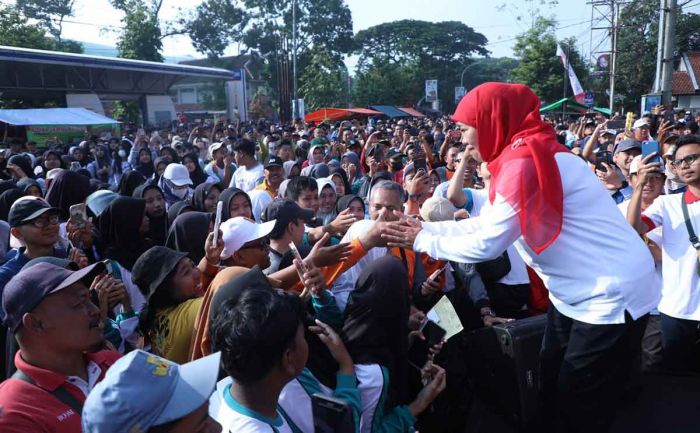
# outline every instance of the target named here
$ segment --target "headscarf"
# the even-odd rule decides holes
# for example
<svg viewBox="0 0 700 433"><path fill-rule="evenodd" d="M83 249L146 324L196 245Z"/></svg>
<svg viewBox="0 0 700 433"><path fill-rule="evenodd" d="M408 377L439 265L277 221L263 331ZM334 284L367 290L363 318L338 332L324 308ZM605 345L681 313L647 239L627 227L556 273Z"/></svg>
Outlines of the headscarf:
<svg viewBox="0 0 700 433"><path fill-rule="evenodd" d="M117 187L117 191L119 195L127 197L131 197L136 188L146 182L146 178L138 171L133 170L124 174L121 178L119 183Z"/></svg>
<svg viewBox="0 0 700 433"><path fill-rule="evenodd" d="M193 187L195 187L206 182L208 177L204 172L199 163L199 159L196 153L190 153L183 156L183 166L185 158L192 160L195 166L195 171L189 173L190 178L193 183Z"/></svg>
<svg viewBox="0 0 700 433"><path fill-rule="evenodd" d="M164 176L161 176L157 184L162 191L165 199L166 204L168 208L174 204L181 201L189 202L191 199L193 191L191 187L188 187L187 193L181 198L173 192L176 185L169 179Z"/></svg>
<svg viewBox="0 0 700 433"><path fill-rule="evenodd" d="M97 172L99 169L105 166L111 169L112 165L112 160L110 151L108 147L100 144L95 146L95 150L100 149L103 151L104 157L100 158L95 157L96 169L96 175L99 176ZM107 176L99 179L103 181L107 181L109 177L109 173Z"/></svg>
<svg viewBox="0 0 700 433"><path fill-rule="evenodd" d="M251 201L251 208L255 221L259 224L262 222L261 219L262 214L265 209L273 200L269 193L263 190L253 189L248 194Z"/></svg>
<svg viewBox="0 0 700 433"><path fill-rule="evenodd" d="M26 195L27 194L17 188L13 188L3 192L0 196L0 219L4 221L8 221L10 208L18 199Z"/></svg>
<svg viewBox="0 0 700 433"><path fill-rule="evenodd" d="M168 221L169 226L175 221L177 217L185 213L190 212L194 210L190 203L185 201L181 201L176 203L169 207L167 211Z"/></svg>
<svg viewBox="0 0 700 433"><path fill-rule="evenodd" d="M350 160L350 162L356 166L359 171L360 169L360 160L358 156L355 152L349 151L348 151L343 154L343 158L346 158Z"/></svg>
<svg viewBox="0 0 700 433"><path fill-rule="evenodd" d="M100 216L103 211L107 208L110 203L120 196L116 193L108 190L99 190L90 194L86 199L87 210L92 214L90 215L96 218Z"/></svg>
<svg viewBox="0 0 700 433"><path fill-rule="evenodd" d="M340 214L343 211L349 208L350 204L355 200L357 200L361 203L364 209L364 201L358 195L348 194L338 198L336 205L336 214Z"/></svg>
<svg viewBox="0 0 700 433"><path fill-rule="evenodd" d="M197 317L195 324L195 333L193 341L192 350L190 356L190 360L194 360L199 359L212 353L210 329L210 312L212 304L212 300L221 287L232 281L234 281L250 270L248 268L240 267L227 267L218 272L205 292Z"/></svg>
<svg viewBox="0 0 700 433"><path fill-rule="evenodd" d="M191 198L191 202L193 207L196 211L203 212L209 212L206 208L205 201L207 197L210 193L213 188L220 189L219 184L207 183L202 183L197 186L194 191Z"/></svg>
<svg viewBox="0 0 700 433"><path fill-rule="evenodd" d="M153 176L154 182L158 182L160 178L160 177L157 173L157 169L160 164L165 164L167 168L167 166L170 162L170 158L168 157L159 157L154 160L153 165Z"/></svg>
<svg viewBox="0 0 700 433"><path fill-rule="evenodd" d="M28 194L28 189L32 186L36 186L41 192L41 188L37 181L31 178L27 177L19 180L16 185L18 189L19 189L26 194Z"/></svg>
<svg viewBox="0 0 700 433"><path fill-rule="evenodd" d="M149 230L146 236L151 241L153 245L164 245L166 238L168 226L168 216L164 208L164 212L162 216L155 218L149 216ZM145 193L150 189L156 189L162 196L162 192L157 185L147 184L142 184L135 189L132 196L136 198L145 199Z"/></svg>
<svg viewBox="0 0 700 433"><path fill-rule="evenodd" d="M146 148L141 148L137 154L137 160L135 170L140 173L146 178L151 178L154 174L156 166L151 153L150 149ZM140 155L143 151L147 152L150 158L150 162L144 164L140 162Z"/></svg>
<svg viewBox="0 0 700 433"><path fill-rule="evenodd" d="M20 168L24 173L28 177L32 179L36 177L32 168L32 161L28 156L24 155L14 155L8 159L8 164L12 164Z"/></svg>
<svg viewBox="0 0 700 433"><path fill-rule="evenodd" d="M123 267L130 271L140 255L151 246L139 232L145 212L145 200L131 197L118 197L104 210L99 219L99 243L102 247L102 256L116 261Z"/></svg>
<svg viewBox="0 0 700 433"><path fill-rule="evenodd" d="M84 202L90 193L90 182L88 178L76 172L65 170L57 175L53 180L45 196L46 201L52 206L63 210L69 216L70 206Z"/></svg>
<svg viewBox="0 0 700 433"><path fill-rule="evenodd" d="M332 177L335 175L340 176L344 185L345 189L345 195L350 194L351 192L351 187L348 180L346 172L341 168L336 168L331 171L331 173L328 177L328 179L332 182L333 182Z"/></svg>
<svg viewBox="0 0 700 433"><path fill-rule="evenodd" d="M285 176L285 179L288 179L292 170L297 164L297 162L293 160L289 160L291 161L285 161L283 164L283 168Z"/></svg>
<svg viewBox="0 0 700 433"><path fill-rule="evenodd" d="M178 216L170 226L164 246L177 251L186 253L197 265L205 255L204 247L206 239L208 235L212 214L203 212L194 211L185 213Z"/></svg>
<svg viewBox="0 0 700 433"><path fill-rule="evenodd" d="M330 224L334 220L337 215L333 209L328 213L322 212L320 208L316 214L316 215L322 222L324 226ZM322 191L325 187L329 187L335 192L335 186L333 182L327 178L321 178L317 180L319 200Z"/></svg>
<svg viewBox="0 0 700 433"><path fill-rule="evenodd" d="M477 129L479 151L483 160L489 163L488 167L492 177L488 198L492 204L498 193L518 214L522 234L526 243L536 254L540 254L556 240L563 226L563 191L560 173L554 156L560 152L568 152L567 148L558 143L554 129L540 118L540 100L527 86L519 84L485 83L473 89L461 101L452 117L453 121L464 123Z"/></svg>
<svg viewBox="0 0 700 433"><path fill-rule="evenodd" d="M61 166L57 168L59 168L66 169L67 167L64 158L63 160L63 155L59 152L55 150L48 150L46 151L45 151L41 159L41 165L44 170L44 174L48 173L49 170L46 168L45 163L46 158L50 155L54 155L59 161Z"/></svg>
<svg viewBox="0 0 700 433"><path fill-rule="evenodd" d="M223 202L222 217L222 222L230 219L230 204L233 198L239 194L243 194L248 201L250 205L252 212L252 202L248 194L240 189L234 187L230 187L223 190L219 196L218 201ZM252 218L252 215L249 216Z"/></svg>
<svg viewBox="0 0 700 433"><path fill-rule="evenodd" d="M303 169L301 174L318 179L328 177L330 174L330 170L327 164L323 163L319 163L312 165L308 166Z"/></svg>
<svg viewBox="0 0 700 433"><path fill-rule="evenodd" d="M17 186L14 181L10 180L3 180L5 181L0 181L0 194L1 194L6 191L17 188Z"/></svg>

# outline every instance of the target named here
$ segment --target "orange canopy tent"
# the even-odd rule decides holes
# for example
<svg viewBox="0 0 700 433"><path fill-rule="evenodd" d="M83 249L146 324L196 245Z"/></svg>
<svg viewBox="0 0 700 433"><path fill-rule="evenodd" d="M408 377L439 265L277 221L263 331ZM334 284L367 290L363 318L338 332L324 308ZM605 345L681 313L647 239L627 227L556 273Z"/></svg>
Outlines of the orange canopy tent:
<svg viewBox="0 0 700 433"><path fill-rule="evenodd" d="M318 123L329 120L337 120L360 116L375 116L382 115L381 112L369 109L359 108L346 109L340 108L323 108L311 113L305 114L304 121L308 123Z"/></svg>
<svg viewBox="0 0 700 433"><path fill-rule="evenodd" d="M398 109L404 112L413 117L421 118L426 116L424 114L410 107L401 107Z"/></svg>

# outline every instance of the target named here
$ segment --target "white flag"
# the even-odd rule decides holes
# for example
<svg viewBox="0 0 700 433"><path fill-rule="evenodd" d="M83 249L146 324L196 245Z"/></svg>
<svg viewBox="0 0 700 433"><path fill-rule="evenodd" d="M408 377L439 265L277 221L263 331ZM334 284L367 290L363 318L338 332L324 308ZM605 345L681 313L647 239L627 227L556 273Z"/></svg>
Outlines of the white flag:
<svg viewBox="0 0 700 433"><path fill-rule="evenodd" d="M583 104L585 97L585 93L579 81L571 64L569 63L566 55L559 44L557 44L557 51L556 55L561 58L565 68L567 68L569 79L576 101Z"/></svg>

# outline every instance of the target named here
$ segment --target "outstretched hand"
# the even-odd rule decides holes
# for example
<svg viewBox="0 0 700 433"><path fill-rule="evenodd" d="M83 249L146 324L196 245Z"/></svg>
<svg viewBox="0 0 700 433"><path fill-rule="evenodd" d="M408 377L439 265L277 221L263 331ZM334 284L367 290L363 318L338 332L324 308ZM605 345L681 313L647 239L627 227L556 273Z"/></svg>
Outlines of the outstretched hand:
<svg viewBox="0 0 700 433"><path fill-rule="evenodd" d="M394 216L398 218L398 221L389 222L382 228L382 238L386 239L388 247L394 247L413 248L414 243L416 238L422 229L422 224L417 220L415 218L409 217L398 211L394 211Z"/></svg>

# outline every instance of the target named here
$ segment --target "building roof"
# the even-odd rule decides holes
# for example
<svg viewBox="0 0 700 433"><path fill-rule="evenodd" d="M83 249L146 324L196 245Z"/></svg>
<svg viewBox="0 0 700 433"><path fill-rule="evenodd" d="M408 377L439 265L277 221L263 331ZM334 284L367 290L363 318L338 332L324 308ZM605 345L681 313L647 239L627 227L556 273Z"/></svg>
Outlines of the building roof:
<svg viewBox="0 0 700 433"><path fill-rule="evenodd" d="M233 79L235 73L230 70L180 64L168 64L156 62L96 56L80 54L31 49L5 46L0 46L0 60L6 61L63 65L135 71L144 72L155 72L163 74L188 75L195 75L204 77Z"/></svg>
<svg viewBox="0 0 700 433"><path fill-rule="evenodd" d="M690 52L688 53L684 53L681 57L678 70L673 72L672 81L672 95L692 95L700 92L700 61L700 52Z"/></svg>
<svg viewBox="0 0 700 433"><path fill-rule="evenodd" d="M33 125L91 125L114 124L119 122L111 118L95 113L83 108L47 108L45 109L0 109L0 122L3 122L14 125L28 126Z"/></svg>

